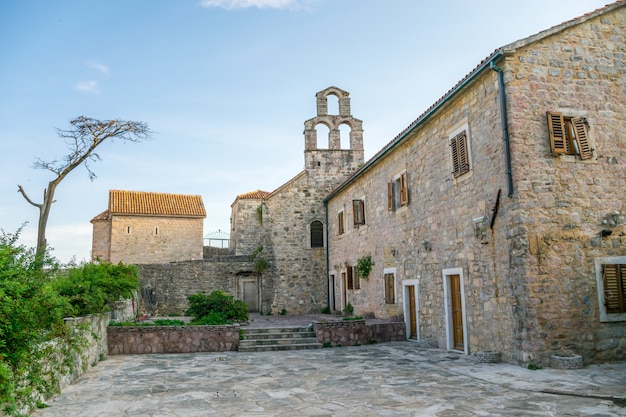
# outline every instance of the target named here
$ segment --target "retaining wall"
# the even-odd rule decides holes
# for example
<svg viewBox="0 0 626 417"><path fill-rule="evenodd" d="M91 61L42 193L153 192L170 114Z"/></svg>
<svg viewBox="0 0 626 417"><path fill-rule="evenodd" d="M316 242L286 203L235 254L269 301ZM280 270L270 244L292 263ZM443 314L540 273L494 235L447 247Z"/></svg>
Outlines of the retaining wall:
<svg viewBox="0 0 626 417"><path fill-rule="evenodd" d="M210 352L237 351L239 344L239 325L226 325L222 326L157 326L135 327L108 327L108 349L110 355L127 354L172 353Z"/></svg>
<svg viewBox="0 0 626 417"><path fill-rule="evenodd" d="M365 320L354 320L346 321L342 320L331 322L314 322L314 328L318 341L323 344L333 346L350 346L406 340L406 331L404 322L375 323L367 325Z"/></svg>

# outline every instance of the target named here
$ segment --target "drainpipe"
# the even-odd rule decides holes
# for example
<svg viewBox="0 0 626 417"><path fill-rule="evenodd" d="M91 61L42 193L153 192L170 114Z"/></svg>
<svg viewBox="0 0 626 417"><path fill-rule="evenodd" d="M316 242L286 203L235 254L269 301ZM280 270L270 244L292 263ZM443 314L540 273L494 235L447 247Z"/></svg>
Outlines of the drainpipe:
<svg viewBox="0 0 626 417"><path fill-rule="evenodd" d="M511 156L510 147L506 106L506 100L504 78L503 70L496 65L494 61L490 61L490 68L498 73L498 77L499 93L499 97L501 118L501 122L503 134L505 164L507 183L508 197L513 197L513 184L511 164Z"/></svg>
<svg viewBox="0 0 626 417"><path fill-rule="evenodd" d="M325 248L326 256L326 278L327 300L327 306L329 309L331 304L330 301L329 278L329 246L330 242L328 236L328 230L329 226L328 219L329 219L328 214L328 206L326 201L324 201L325 216L325 220L326 228L325 226L326 242Z"/></svg>

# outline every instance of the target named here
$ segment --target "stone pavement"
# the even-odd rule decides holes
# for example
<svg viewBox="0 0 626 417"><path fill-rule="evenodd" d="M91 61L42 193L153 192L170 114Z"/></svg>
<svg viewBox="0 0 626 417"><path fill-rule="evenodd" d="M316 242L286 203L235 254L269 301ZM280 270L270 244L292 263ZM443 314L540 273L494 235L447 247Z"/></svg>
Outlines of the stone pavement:
<svg viewBox="0 0 626 417"><path fill-rule="evenodd" d="M419 349L412 341L314 350L246 353L233 352L184 354L124 355L108 357L49 403L49 408L35 410L33 417L74 417L152 416L167 417L231 416L383 416L387 417L434 416L626 416L626 402L618 400L626 397L626 363L591 365L579 370L558 370L548 369L533 371L507 364L480 364L472 357L434 349Z"/></svg>

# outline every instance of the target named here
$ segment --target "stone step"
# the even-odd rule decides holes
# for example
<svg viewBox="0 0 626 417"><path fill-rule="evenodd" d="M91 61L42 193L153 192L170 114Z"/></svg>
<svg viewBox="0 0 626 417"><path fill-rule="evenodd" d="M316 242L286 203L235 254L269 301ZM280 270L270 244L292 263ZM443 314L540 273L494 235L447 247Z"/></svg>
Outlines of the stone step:
<svg viewBox="0 0 626 417"><path fill-rule="evenodd" d="M241 339L239 343L239 351L244 352L285 350L304 349L314 349L321 348L322 344L318 342L314 331L307 327L281 327L283 328L245 329L241 329Z"/></svg>

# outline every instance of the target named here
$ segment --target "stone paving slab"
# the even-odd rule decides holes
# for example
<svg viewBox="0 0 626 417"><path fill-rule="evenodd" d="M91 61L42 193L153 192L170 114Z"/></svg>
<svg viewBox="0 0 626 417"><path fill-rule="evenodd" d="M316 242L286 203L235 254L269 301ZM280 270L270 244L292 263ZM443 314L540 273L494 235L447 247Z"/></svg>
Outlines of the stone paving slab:
<svg viewBox="0 0 626 417"><path fill-rule="evenodd" d="M241 353L236 352L157 355L124 355L109 357L48 403L51 407L34 411L33 417L102 417L125 416L193 417L198 416L381 416L385 417L428 416L626 416L626 410L610 398L626 398L626 363L595 365L578 370L546 370L533 371L507 364L480 364L473 357L432 349L420 349L410 341L374 345L301 351Z"/></svg>

